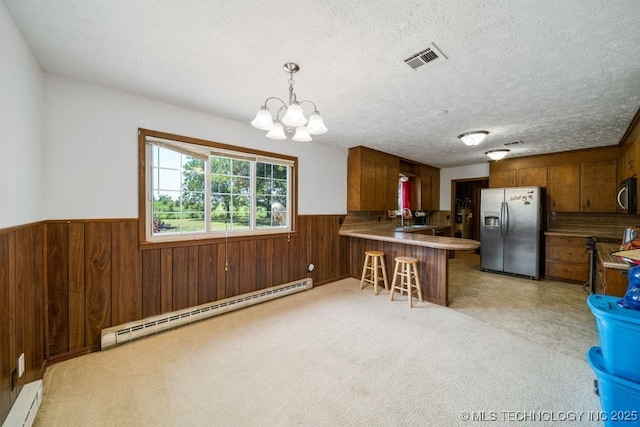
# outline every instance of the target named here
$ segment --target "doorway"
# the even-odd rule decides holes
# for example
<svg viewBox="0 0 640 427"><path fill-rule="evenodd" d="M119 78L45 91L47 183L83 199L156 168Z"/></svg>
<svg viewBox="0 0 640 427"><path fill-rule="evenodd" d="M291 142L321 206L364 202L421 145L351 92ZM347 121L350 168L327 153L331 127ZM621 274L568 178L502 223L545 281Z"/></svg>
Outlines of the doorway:
<svg viewBox="0 0 640 427"><path fill-rule="evenodd" d="M469 179L460 179L451 181L451 210L453 214L454 224L453 230L455 237L460 237L475 240L480 240L480 205L481 189L489 187L489 178L471 178Z"/></svg>

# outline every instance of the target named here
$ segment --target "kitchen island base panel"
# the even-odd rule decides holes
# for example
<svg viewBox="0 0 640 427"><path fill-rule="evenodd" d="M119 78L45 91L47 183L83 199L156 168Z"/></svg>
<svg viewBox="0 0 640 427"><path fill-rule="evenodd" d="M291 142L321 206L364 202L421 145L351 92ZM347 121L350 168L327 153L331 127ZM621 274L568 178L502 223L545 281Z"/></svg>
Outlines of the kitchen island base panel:
<svg viewBox="0 0 640 427"><path fill-rule="evenodd" d="M389 242L350 237L349 254L349 276L355 278L360 278L362 266L364 264L365 252L368 250L383 251L390 260L396 257L410 257L418 259L418 270L423 298L427 301L442 306L448 306L448 271L449 249L440 249ZM391 277L392 272L387 262L387 277Z"/></svg>

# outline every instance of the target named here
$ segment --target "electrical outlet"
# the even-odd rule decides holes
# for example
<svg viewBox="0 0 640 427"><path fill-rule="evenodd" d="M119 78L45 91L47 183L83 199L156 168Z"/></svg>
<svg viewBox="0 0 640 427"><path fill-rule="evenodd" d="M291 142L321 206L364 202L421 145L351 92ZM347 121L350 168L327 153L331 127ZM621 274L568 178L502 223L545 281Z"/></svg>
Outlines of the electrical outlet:
<svg viewBox="0 0 640 427"><path fill-rule="evenodd" d="M23 374L25 370L25 357L23 352L19 357L18 360L18 377L21 377Z"/></svg>
<svg viewBox="0 0 640 427"><path fill-rule="evenodd" d="M13 391L17 386L18 380L17 369L13 369L11 373L11 391Z"/></svg>

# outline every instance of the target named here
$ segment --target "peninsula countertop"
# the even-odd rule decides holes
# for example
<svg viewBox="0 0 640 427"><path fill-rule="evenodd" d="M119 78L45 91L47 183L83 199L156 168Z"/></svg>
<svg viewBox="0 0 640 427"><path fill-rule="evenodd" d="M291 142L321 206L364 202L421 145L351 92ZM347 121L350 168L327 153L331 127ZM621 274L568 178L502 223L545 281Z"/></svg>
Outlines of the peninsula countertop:
<svg viewBox="0 0 640 427"><path fill-rule="evenodd" d="M474 250L480 247L480 242L470 239L420 234L409 232L396 231L393 229L382 228L374 229L359 229L345 230L344 228L340 230L339 234L345 236L373 240L383 241L438 249L451 250Z"/></svg>

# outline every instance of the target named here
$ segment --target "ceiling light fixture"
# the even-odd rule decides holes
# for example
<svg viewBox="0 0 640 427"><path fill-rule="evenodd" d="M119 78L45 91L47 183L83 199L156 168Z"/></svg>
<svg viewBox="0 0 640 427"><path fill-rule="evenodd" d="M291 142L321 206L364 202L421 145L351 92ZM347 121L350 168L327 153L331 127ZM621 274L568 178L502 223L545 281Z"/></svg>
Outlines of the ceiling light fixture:
<svg viewBox="0 0 640 427"><path fill-rule="evenodd" d="M278 97L270 97L265 100L264 104L257 113L255 119L250 123L255 127L259 129L268 131L266 138L282 140L287 139L283 124L287 127L287 132L289 135L296 129L293 140L303 142L312 140L311 135L327 133L327 129L322 118L317 110L316 104L309 100L297 101L296 95L293 90L293 74L299 71L299 66L294 63L290 62L283 65L284 71L290 74L289 83L289 102L288 104ZM270 100L275 100L279 101L278 107L275 121L267 106ZM314 111L307 121L301 106L304 103L309 103L313 105ZM281 121L280 115L282 111L287 111Z"/></svg>
<svg viewBox="0 0 640 427"><path fill-rule="evenodd" d="M485 154L492 160L493 160L497 161L502 159L511 151L507 149L497 149L499 150L494 150L486 152Z"/></svg>
<svg viewBox="0 0 640 427"><path fill-rule="evenodd" d="M475 146L482 142L485 139L489 132L487 131L474 131L472 132L464 133L458 136L462 141L462 142L468 146Z"/></svg>

